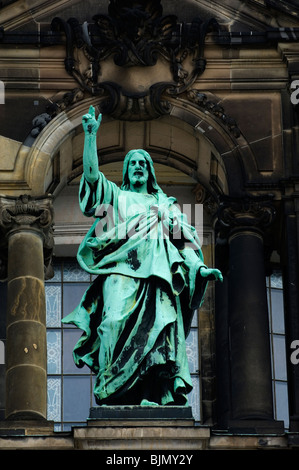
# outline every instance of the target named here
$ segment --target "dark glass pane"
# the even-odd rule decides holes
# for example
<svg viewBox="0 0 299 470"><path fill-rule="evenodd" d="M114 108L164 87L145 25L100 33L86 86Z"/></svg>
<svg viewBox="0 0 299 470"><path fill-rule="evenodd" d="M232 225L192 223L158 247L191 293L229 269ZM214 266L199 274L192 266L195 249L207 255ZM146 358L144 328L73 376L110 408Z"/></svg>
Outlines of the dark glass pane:
<svg viewBox="0 0 299 470"><path fill-rule="evenodd" d="M88 376L84 377L80 376L65 376L63 380L64 385L63 390L63 396L64 400L63 409L63 421L81 421L86 422L89 415L90 403L90 377Z"/></svg>
<svg viewBox="0 0 299 470"><path fill-rule="evenodd" d="M64 284L63 287L63 317L67 316L70 313L77 307L81 300L83 295L88 287L90 285L87 283L73 283L69 284Z"/></svg>
<svg viewBox="0 0 299 470"><path fill-rule="evenodd" d="M277 414L276 419L279 420L283 420L285 424L285 427L288 428L289 426L289 418L288 399L288 395L287 382L276 382L275 384L276 404L276 408Z"/></svg>
<svg viewBox="0 0 299 470"><path fill-rule="evenodd" d="M271 289L271 295L272 317L272 329L273 333L277 333L284 334L285 331L284 326L284 314L283 295L283 291L278 289Z"/></svg>
<svg viewBox="0 0 299 470"><path fill-rule="evenodd" d="M89 374L90 370L86 365L82 368L78 368L75 364L73 358L73 350L75 345L81 336L82 331L76 328L77 329L64 329L63 334L63 374Z"/></svg>
<svg viewBox="0 0 299 470"><path fill-rule="evenodd" d="M273 356L274 364L275 380L287 380L286 363L285 337L281 335L273 335L274 357Z"/></svg>
<svg viewBox="0 0 299 470"><path fill-rule="evenodd" d="M94 374L92 376L92 387L91 394L92 402L91 406L93 407L98 406L95 400L94 394L93 392L95 384L96 378Z"/></svg>
<svg viewBox="0 0 299 470"><path fill-rule="evenodd" d="M78 425L78 423L66 423L66 424L64 423L62 427L62 431L67 432L71 431L72 427Z"/></svg>

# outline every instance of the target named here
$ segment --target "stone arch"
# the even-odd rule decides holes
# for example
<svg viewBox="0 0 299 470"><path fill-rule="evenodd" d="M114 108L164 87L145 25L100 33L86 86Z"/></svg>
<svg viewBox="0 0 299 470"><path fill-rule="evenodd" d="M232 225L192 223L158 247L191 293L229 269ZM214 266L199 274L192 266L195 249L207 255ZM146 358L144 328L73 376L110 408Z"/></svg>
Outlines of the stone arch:
<svg viewBox="0 0 299 470"><path fill-rule="evenodd" d="M137 141L140 147L147 148L157 163L178 169L201 184L214 195L242 192L245 175L244 162L246 158L246 166L254 165L254 158L248 144L242 135L235 137L215 115L202 109L193 102L181 99L170 100L171 108L170 113L154 120L144 121L118 121L104 115L99 146L99 156L101 164L122 160L125 152ZM102 98L90 98L79 103L57 115L42 131L35 140L30 149L26 149L27 155L24 173L24 178L33 195L48 193L57 194L71 180L82 172L83 133L81 125L82 115L87 112L90 105L100 106ZM135 133L134 138L127 138L130 128ZM109 140L109 131L113 138ZM184 142L185 148L181 148Z"/></svg>
<svg viewBox="0 0 299 470"><path fill-rule="evenodd" d="M146 148L151 154L156 165L167 169L167 177L177 171L195 185L199 184L200 203L205 191L215 201L220 194L229 194L235 186L228 168L235 167L234 173L243 181L242 157L242 146L227 128L213 114L198 107L195 103L182 100L172 100L170 113L153 120L143 121L119 121L105 114L99 138L98 149L100 165L113 168L115 178L121 178L121 165L124 155L130 148L139 147ZM77 248L88 228L88 221L79 218L77 205L77 186L69 196L74 208L76 224L72 223L71 214L69 220L59 226L59 206L61 201L61 222L65 213L65 188L78 180L82 172L82 160L84 136L81 124L82 115L87 112L90 104L101 107L101 98L84 100L62 112L52 119L37 137L28 153L26 168L26 176L28 184L37 195L47 192L54 195L55 223L55 237L54 256L75 256ZM213 343L204 351L207 370L202 370L206 381L210 380L208 370L212 370ZM208 255L214 258L212 237L207 245ZM209 392L202 396L203 401L209 402L215 397ZM207 334L212 338L214 331L212 325L210 330L203 329L203 335ZM202 318L209 318L210 310L202 310ZM206 345L204 337L201 341Z"/></svg>

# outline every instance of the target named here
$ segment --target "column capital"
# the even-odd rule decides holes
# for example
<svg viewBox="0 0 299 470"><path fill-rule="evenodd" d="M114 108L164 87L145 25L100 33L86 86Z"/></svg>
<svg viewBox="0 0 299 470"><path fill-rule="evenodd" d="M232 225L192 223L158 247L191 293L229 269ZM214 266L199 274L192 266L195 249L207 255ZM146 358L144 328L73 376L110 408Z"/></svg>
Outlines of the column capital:
<svg viewBox="0 0 299 470"><path fill-rule="evenodd" d="M53 223L54 213L52 201L53 199L51 195L33 197L29 195L25 194L16 197L0 195L0 261L0 278L5 280L7 268L7 260L8 238L13 234L25 231L30 231L36 233L43 239L45 268L49 271L50 262L54 245L53 228Z"/></svg>
<svg viewBox="0 0 299 470"><path fill-rule="evenodd" d="M0 225L3 231L7 233L13 230L20 230L31 227L33 229L37 229L43 231L49 228L53 222L53 215L52 196L46 196L34 197L25 194L17 197L5 196L0 196Z"/></svg>
<svg viewBox="0 0 299 470"><path fill-rule="evenodd" d="M218 213L218 220L223 228L227 228L229 232L244 231L252 231L262 233L265 229L271 225L275 218L276 214L276 210L273 203L273 195L257 195L259 196L248 195L244 196L236 197L224 196L220 203Z"/></svg>

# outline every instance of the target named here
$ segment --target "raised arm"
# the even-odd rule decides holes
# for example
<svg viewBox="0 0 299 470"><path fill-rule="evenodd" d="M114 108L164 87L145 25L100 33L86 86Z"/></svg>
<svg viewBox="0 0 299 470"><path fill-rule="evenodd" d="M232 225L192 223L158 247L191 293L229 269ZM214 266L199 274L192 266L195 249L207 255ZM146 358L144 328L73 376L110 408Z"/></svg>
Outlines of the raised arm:
<svg viewBox="0 0 299 470"><path fill-rule="evenodd" d="M94 183L98 178L98 168L97 145L97 139L96 135L101 123L102 117L101 113L96 120L95 116L95 110L93 106L90 106L88 114L84 115L82 119L82 123L85 134L84 148L83 155L83 169L84 175L86 179L89 183Z"/></svg>

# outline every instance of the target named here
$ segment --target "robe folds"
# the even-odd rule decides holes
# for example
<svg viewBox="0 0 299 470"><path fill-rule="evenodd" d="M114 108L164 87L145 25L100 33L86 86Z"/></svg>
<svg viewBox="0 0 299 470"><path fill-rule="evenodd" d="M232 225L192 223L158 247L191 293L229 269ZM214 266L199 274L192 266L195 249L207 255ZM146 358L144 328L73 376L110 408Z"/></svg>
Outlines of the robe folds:
<svg viewBox="0 0 299 470"><path fill-rule="evenodd" d="M85 293L76 309L63 319L63 323L75 324L83 332L73 351L73 358L78 368L87 365L96 375L94 394L98 405L136 405L152 402L162 405L187 405L187 395L193 388L187 360L185 340L190 330L193 313L202 303L208 280L200 275L200 268L205 266L199 240L196 232L176 205L175 199L166 195L161 189L154 194L142 194L121 189L99 172L98 181L93 184L88 183L83 174L80 184L79 193L80 208L85 215L94 218L94 222L80 246L77 255L78 261L82 268L96 277Z"/></svg>

